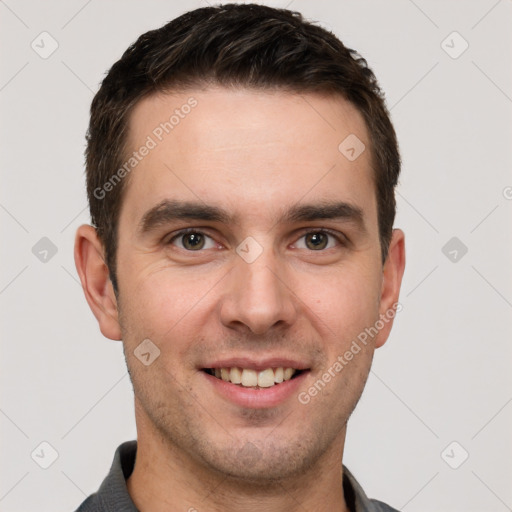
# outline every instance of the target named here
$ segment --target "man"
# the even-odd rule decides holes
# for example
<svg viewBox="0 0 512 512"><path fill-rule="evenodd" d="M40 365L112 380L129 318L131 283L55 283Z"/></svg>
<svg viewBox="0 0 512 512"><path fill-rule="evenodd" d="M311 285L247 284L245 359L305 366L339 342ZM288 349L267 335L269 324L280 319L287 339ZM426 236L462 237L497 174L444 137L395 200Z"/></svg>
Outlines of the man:
<svg viewBox="0 0 512 512"><path fill-rule="evenodd" d="M393 228L395 210L394 189L401 169L396 138L377 83L366 62L327 31L303 20L300 14L256 5L227 5L193 10L159 29L142 35L110 70L92 104L87 151L87 185L93 226L80 226L76 236L75 259L85 295L104 336L122 342L134 390L138 439L119 446L110 472L99 490L80 506L79 512L96 511L389 511L395 509L368 498L342 462L347 422L364 388L375 349L384 344L392 327L405 262L403 233Z"/></svg>

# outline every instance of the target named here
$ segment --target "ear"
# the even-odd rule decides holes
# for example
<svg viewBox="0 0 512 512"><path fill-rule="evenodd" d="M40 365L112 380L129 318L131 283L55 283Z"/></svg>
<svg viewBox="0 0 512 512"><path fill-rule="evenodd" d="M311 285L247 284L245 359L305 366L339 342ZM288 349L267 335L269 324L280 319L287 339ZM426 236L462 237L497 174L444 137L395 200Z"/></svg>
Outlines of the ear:
<svg viewBox="0 0 512 512"><path fill-rule="evenodd" d="M395 315L403 308L399 302L399 294L403 275L405 267L405 234L399 229L394 229L392 235L387 257L384 265L381 292L379 312L381 321L385 325L379 331L375 339L375 348L378 348L386 342L392 327Z"/></svg>
<svg viewBox="0 0 512 512"><path fill-rule="evenodd" d="M89 225L83 225L78 228L76 233L74 255L76 268L80 278L82 286L87 302L98 322L101 331L104 336L113 340L121 340L121 329L119 323L117 302L109 274L108 268L105 262L103 246L97 235L95 228Z"/></svg>

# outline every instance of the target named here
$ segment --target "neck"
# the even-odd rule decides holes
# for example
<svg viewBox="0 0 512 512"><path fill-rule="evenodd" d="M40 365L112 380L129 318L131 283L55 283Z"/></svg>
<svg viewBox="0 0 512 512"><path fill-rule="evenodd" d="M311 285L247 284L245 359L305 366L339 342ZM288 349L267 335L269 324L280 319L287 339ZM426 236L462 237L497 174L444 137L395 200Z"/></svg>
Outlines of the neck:
<svg viewBox="0 0 512 512"><path fill-rule="evenodd" d="M138 428L138 441L135 467L127 482L128 491L137 508L146 512L171 512L178 511L201 512L205 510L212 512L232 512L242 510L249 512L259 512L263 510L270 512L286 512L290 510L329 511L348 512L343 493L342 457L345 433L336 442L316 463L304 473L295 477L264 484L239 480L231 476L219 473L187 456L177 447L171 444L149 425L145 424L143 428Z"/></svg>

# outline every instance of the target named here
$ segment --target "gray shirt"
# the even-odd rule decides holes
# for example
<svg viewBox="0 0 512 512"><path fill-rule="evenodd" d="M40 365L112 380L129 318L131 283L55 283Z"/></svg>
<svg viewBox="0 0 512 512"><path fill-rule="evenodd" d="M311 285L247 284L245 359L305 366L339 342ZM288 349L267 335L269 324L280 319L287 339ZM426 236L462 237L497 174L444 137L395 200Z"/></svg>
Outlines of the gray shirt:
<svg viewBox="0 0 512 512"><path fill-rule="evenodd" d="M134 468L137 446L137 441L129 441L122 444L117 448L110 471L102 483L98 491L87 498L75 512L139 512L131 499L127 489L126 480L131 474ZM344 466L343 471L343 485L345 499L350 512L398 512L397 510L379 501L368 498L352 474Z"/></svg>

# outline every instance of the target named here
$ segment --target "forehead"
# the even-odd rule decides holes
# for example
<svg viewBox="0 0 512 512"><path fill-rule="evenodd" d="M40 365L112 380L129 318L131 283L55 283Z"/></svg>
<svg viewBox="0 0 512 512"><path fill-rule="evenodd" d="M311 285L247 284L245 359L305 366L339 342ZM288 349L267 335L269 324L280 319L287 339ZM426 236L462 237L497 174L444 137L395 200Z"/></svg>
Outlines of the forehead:
<svg viewBox="0 0 512 512"><path fill-rule="evenodd" d="M209 88L205 90L190 90L178 93L158 94L143 99L135 107L130 118L128 141L129 153L138 152L136 165L130 173L123 205L128 204L134 221L148 208L166 199L200 200L206 203L261 216L264 211L298 203L303 197L309 203L315 201L344 200L357 203L364 210L375 209L373 177L368 133L362 116L352 104L340 97L311 94L295 94L282 91L259 91L240 89ZM358 153L365 148L355 160L354 152Z"/></svg>

